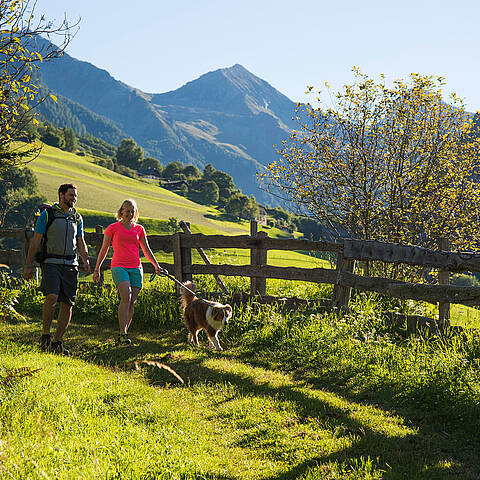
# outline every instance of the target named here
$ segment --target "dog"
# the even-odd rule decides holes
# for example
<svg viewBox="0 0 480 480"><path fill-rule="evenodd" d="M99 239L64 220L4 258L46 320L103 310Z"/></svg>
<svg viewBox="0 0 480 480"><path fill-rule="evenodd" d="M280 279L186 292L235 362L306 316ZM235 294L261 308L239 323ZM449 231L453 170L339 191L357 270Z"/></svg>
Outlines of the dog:
<svg viewBox="0 0 480 480"><path fill-rule="evenodd" d="M188 342L192 342L195 346L199 345L198 338L198 334L201 330L205 331L212 346L218 351L222 351L223 349L220 344L217 336L219 331L228 323L232 316L232 308L229 304L225 305L217 302L207 301L199 298L184 288L181 288L181 299L183 307L183 318L185 326L189 332L188 337ZM193 291L197 286L193 283L189 281L184 283L185 287Z"/></svg>

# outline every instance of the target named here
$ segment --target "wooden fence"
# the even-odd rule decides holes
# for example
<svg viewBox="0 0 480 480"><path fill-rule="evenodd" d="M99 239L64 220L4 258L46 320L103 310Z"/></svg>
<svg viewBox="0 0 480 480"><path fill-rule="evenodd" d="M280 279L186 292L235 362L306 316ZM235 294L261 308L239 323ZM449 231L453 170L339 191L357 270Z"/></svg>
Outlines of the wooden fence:
<svg viewBox="0 0 480 480"><path fill-rule="evenodd" d="M296 280L334 285L331 307L347 309L352 289L378 293L392 297L422 301L439 304L440 324L448 325L450 304L480 305L480 288L449 285L450 272L480 272L480 254L451 252L447 248L435 250L420 247L372 241L346 239L338 243L300 239L270 239L265 232L258 232L256 223L252 222L250 235L233 236L192 234L186 222L180 222L184 232L171 235L149 235L149 242L153 251L173 252L174 264L161 263L162 267L182 282L191 279L193 274L213 274L223 293L229 293L219 276L234 276L251 277L251 295L256 295L261 299L266 298L266 278ZM410 283L392 279L355 274L355 264L359 261L380 261L388 263L415 265L420 267L437 269L439 283L435 285ZM266 253L270 250L281 250L311 252L330 252L336 255L336 269L320 268L279 267L268 265ZM0 229L0 237L13 237L22 240L22 250L0 250L0 263L10 265L23 265L32 231L20 229ZM218 249L233 248L250 250L250 265L211 264L203 249ZM102 227L97 227L97 233L85 233L86 243L97 252L103 240ZM192 264L192 249L198 249L205 264ZM146 262L143 266L145 273L153 272L153 266ZM107 258L102 266L102 270L110 269L110 262ZM96 257L91 256L91 264L95 265ZM425 319L426 324L433 319Z"/></svg>

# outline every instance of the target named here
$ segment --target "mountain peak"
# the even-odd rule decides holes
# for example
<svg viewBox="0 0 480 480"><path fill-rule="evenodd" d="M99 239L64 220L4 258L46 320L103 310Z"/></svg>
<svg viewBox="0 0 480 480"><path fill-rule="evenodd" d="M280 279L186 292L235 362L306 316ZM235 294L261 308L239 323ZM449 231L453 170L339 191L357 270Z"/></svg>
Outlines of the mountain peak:
<svg viewBox="0 0 480 480"><path fill-rule="evenodd" d="M266 112L269 106L281 105L293 111L291 101L265 81L256 76L240 64L235 64L230 67L221 68L204 74L176 90L153 96L152 102L158 105L175 105L193 108L207 108L213 110L244 115L255 113Z"/></svg>

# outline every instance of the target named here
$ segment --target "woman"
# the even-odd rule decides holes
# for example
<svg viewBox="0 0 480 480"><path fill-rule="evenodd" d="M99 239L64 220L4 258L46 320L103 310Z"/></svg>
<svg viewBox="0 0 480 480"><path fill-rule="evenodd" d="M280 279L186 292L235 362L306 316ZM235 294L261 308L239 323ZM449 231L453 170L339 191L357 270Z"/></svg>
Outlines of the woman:
<svg viewBox="0 0 480 480"><path fill-rule="evenodd" d="M93 280L98 283L100 279L100 269L111 243L114 251L111 266L112 278L120 294L120 302L118 310L118 317L120 332L117 344L130 344L131 340L127 337L127 332L133 318L134 306L143 283L143 272L139 255L139 244L147 258L153 265L157 274L160 274L162 270L159 266L149 246L144 228L136 222L138 218L138 209L135 200L125 200L118 211L116 217L118 221L108 226L104 233L103 243L98 256L96 265L93 275Z"/></svg>

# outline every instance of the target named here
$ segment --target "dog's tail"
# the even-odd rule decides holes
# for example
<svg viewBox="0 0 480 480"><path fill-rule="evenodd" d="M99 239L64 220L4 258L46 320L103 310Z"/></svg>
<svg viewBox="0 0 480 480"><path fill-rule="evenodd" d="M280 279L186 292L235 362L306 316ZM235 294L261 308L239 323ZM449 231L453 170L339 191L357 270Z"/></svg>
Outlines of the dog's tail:
<svg viewBox="0 0 480 480"><path fill-rule="evenodd" d="M181 288L180 291L182 304L184 308L196 298L196 296L184 288ZM196 285L192 282L188 281L184 283L185 287L193 291L196 289Z"/></svg>

